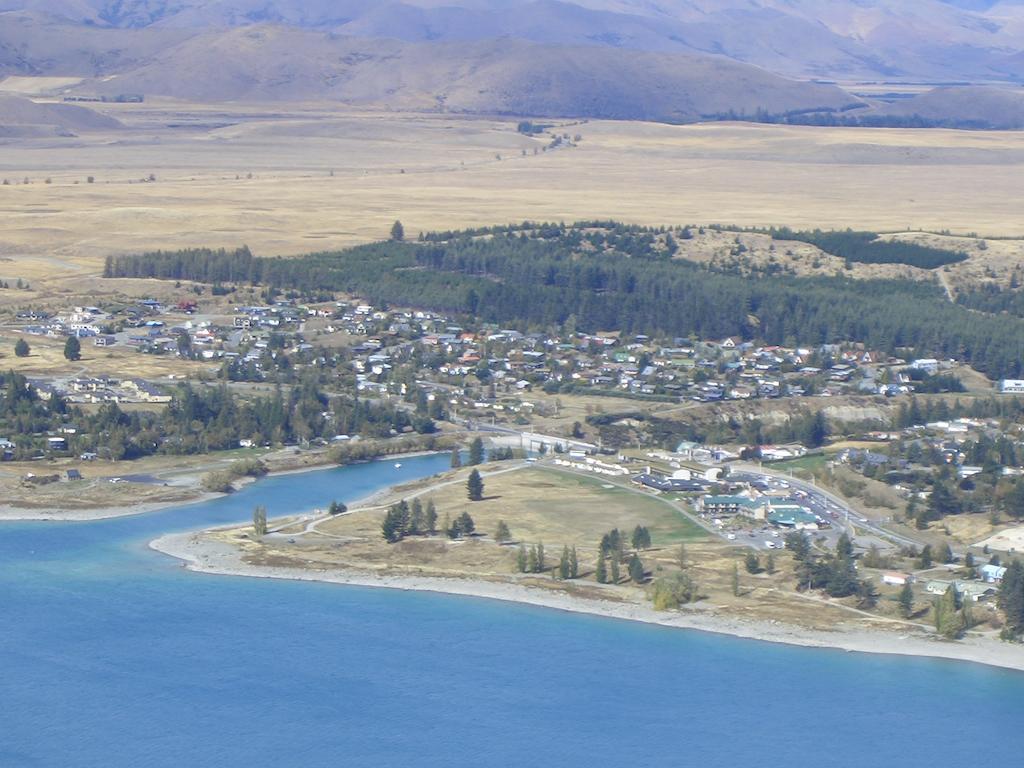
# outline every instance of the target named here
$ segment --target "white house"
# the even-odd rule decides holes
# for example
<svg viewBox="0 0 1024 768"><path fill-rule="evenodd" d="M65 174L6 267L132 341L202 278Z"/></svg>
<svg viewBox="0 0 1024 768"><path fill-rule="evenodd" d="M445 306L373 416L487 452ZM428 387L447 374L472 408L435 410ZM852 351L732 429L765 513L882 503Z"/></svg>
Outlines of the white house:
<svg viewBox="0 0 1024 768"><path fill-rule="evenodd" d="M990 564L986 564L979 568L979 576L987 583L1001 583L1006 572L1007 568L1002 566Z"/></svg>

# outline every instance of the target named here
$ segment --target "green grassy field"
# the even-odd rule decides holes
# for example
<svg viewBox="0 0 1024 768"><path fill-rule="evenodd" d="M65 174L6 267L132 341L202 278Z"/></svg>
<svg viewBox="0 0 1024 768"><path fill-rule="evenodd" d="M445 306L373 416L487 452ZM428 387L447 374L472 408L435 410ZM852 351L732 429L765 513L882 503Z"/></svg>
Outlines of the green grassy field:
<svg viewBox="0 0 1024 768"><path fill-rule="evenodd" d="M830 455L823 453L808 455L796 459L774 462L764 465L775 471L790 472L799 477L809 477L818 471L823 470L830 459Z"/></svg>

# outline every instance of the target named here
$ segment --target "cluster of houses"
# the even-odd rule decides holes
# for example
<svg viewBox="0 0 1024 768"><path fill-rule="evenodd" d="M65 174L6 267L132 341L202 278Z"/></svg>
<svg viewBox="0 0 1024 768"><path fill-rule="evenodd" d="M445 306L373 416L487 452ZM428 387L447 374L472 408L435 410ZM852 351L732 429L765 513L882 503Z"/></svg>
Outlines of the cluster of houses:
<svg viewBox="0 0 1024 768"><path fill-rule="evenodd" d="M72 424L64 424L56 431L47 433L45 441L47 453L51 455L65 453L69 450L69 439L78 433L78 428ZM0 461L6 462L16 460L18 451L18 442L4 437L0 437ZM97 459L97 454L90 452L80 454L79 458L85 462ZM73 480L81 479L78 470L69 470L66 479ZM38 454L33 458L41 458L43 454Z"/></svg>
<svg viewBox="0 0 1024 768"><path fill-rule="evenodd" d="M152 331L163 328L166 323L155 318L171 311L188 313L195 312L196 303L185 299L170 308L153 299L141 299L133 303L106 309L95 306L75 306L57 314L35 309L22 310L16 313L16 319L24 324L21 330L26 334L56 338L73 336L79 338L94 338L96 346L110 346L117 342L114 329L144 329L147 335Z"/></svg>
<svg viewBox="0 0 1024 768"><path fill-rule="evenodd" d="M900 453L895 455L891 449L849 448L838 453L834 460L855 470L878 478L890 471L931 470L935 465L956 467L956 476L962 480L983 473L984 467L971 463L971 457L967 450L969 444L984 439L992 440L1007 439L1020 449L1020 455L1024 455L1024 442L1019 434L1008 434L996 419L962 418L940 420L898 430L871 433L867 436L882 445L899 440ZM1008 476L1022 475L1024 468L1011 465L1004 456L999 473ZM907 490L896 482L897 490ZM911 461L910 456L918 457Z"/></svg>
<svg viewBox="0 0 1024 768"><path fill-rule="evenodd" d="M235 306L232 321L233 328L247 330L260 329L274 331L278 331L297 328L309 311L307 308L297 306L293 301L281 301L272 305L266 306Z"/></svg>
<svg viewBox="0 0 1024 768"><path fill-rule="evenodd" d="M949 364L935 360L902 361L855 345L806 347L763 346L730 337L715 341L680 338L660 343L644 335L628 336L616 333L528 333L486 325L468 331L443 315L425 311L384 309L358 302L331 302L309 306L285 299L262 306L234 306L225 324L217 325L206 319L173 323L168 314L195 315L198 306L189 299L168 307L153 299L143 299L128 305L107 309L80 305L57 317L29 309L19 314L25 332L55 337L73 335L93 338L98 346L122 345L157 354L182 352L204 360L243 358L246 363L258 366L271 334L283 335L298 350L318 336L339 333L361 338L353 350L356 369L368 389L380 389L387 379L393 346L416 344L432 362L423 378L447 384L475 373L504 392L524 392L539 386L550 392L606 390L643 396L711 401L866 393L897 394L914 389L909 367L933 373Z"/></svg>
<svg viewBox="0 0 1024 768"><path fill-rule="evenodd" d="M924 590L928 595L943 596L951 589L955 590L956 595L959 600L974 602L987 600L995 596L1006 572L1006 567L993 563L975 568L976 580L964 579L929 579L925 581ZM915 583L916 579L914 575L906 572L890 571L882 575L882 583L891 586L902 586Z"/></svg>
<svg viewBox="0 0 1024 768"><path fill-rule="evenodd" d="M95 404L109 402L122 404L135 403L167 403L171 401L171 395L162 388L148 381L136 378L118 379L103 376L99 377L80 377L52 380L30 379L30 382L37 391L41 399L48 400L56 394L73 403L84 404Z"/></svg>
<svg viewBox="0 0 1024 768"><path fill-rule="evenodd" d="M907 369L918 366L932 371L950 364L937 361L914 361L909 365L903 360L856 348L826 345L811 349L759 345L730 338L714 341L676 338L669 344L656 343L643 334L626 338L619 334L577 334L564 337L487 327L473 334L451 326L441 333L427 333L418 341L447 358L437 373L449 376L464 376L485 366L495 378L512 380L519 387L571 388L583 391L604 389L629 394L710 401L863 393L894 395L913 391L913 376Z"/></svg>

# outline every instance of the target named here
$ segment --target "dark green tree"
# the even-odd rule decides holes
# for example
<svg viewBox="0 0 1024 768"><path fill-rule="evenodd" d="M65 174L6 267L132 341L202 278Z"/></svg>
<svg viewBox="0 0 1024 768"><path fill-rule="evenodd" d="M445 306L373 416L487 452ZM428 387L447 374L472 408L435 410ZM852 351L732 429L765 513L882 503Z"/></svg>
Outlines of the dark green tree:
<svg viewBox="0 0 1024 768"><path fill-rule="evenodd" d="M875 607L879 598L879 594L874 585L873 581L869 579L856 580L854 593L857 598L857 607L861 610L869 610Z"/></svg>
<svg viewBox="0 0 1024 768"><path fill-rule="evenodd" d="M753 574L757 574L761 572L761 566L759 558L755 552L752 551L747 553L745 560L745 567L748 573Z"/></svg>
<svg viewBox="0 0 1024 768"><path fill-rule="evenodd" d="M570 573L569 550L568 545L564 545L559 561L558 570L558 577L563 580L568 580L570 577Z"/></svg>
<svg viewBox="0 0 1024 768"><path fill-rule="evenodd" d="M914 604L914 594L913 589L909 581L902 586L898 596L898 603L900 608L900 612L903 618L908 618L913 614Z"/></svg>
<svg viewBox="0 0 1024 768"><path fill-rule="evenodd" d="M853 544L851 539L846 533L842 533L837 541L836 548L836 557L848 561L853 559Z"/></svg>
<svg viewBox="0 0 1024 768"><path fill-rule="evenodd" d="M644 582L646 578L645 571L642 561L635 552L630 558L628 568L629 578L635 583L640 584Z"/></svg>
<svg viewBox="0 0 1024 768"><path fill-rule="evenodd" d="M921 551L918 562L918 568L923 570L930 569L933 565L933 558L932 549L930 544L926 544Z"/></svg>
<svg viewBox="0 0 1024 768"><path fill-rule="evenodd" d="M1006 625L1004 636L1012 639L1020 637L1024 632L1024 567L1020 560L1015 560L1008 565L998 592L997 599L998 607L1003 611Z"/></svg>
<svg viewBox="0 0 1024 768"><path fill-rule="evenodd" d="M947 541L940 550L939 556L942 563L947 564L954 563L955 557L950 545Z"/></svg>
<svg viewBox="0 0 1024 768"><path fill-rule="evenodd" d="M528 566L528 557L525 545L521 543L518 549L516 563L517 561L517 570L522 573L527 572Z"/></svg>
<svg viewBox="0 0 1024 768"><path fill-rule="evenodd" d="M484 459L484 449L482 439L478 436L473 439L470 444L467 462L469 466L474 466L483 463Z"/></svg>
<svg viewBox="0 0 1024 768"><path fill-rule="evenodd" d="M414 535L426 533L428 531L426 522L424 508L419 498L414 498L411 507L409 526L409 533Z"/></svg>
<svg viewBox="0 0 1024 768"><path fill-rule="evenodd" d="M602 584L607 583L609 579L605 557L604 555L599 554L596 564L595 571L595 578L597 582Z"/></svg>
<svg viewBox="0 0 1024 768"><path fill-rule="evenodd" d="M816 448L823 445L828 434L828 428L823 411L819 410L808 418L800 438L807 447Z"/></svg>
<svg viewBox="0 0 1024 768"><path fill-rule="evenodd" d="M27 341L23 338L19 338L14 347L15 355L20 358L28 357L30 354L30 347Z"/></svg>
<svg viewBox="0 0 1024 768"><path fill-rule="evenodd" d="M65 344L64 351L64 357L70 361L78 361L81 357L81 345L79 339L75 336L69 336Z"/></svg>
<svg viewBox="0 0 1024 768"><path fill-rule="evenodd" d="M475 530L475 523L469 513L464 511L456 518L452 525L452 529L455 534L450 538L460 538L472 535Z"/></svg>
<svg viewBox="0 0 1024 768"><path fill-rule="evenodd" d="M484 487L484 483L478 470L473 469L470 474L467 481L467 494L470 501L480 501L483 499Z"/></svg>
<svg viewBox="0 0 1024 768"><path fill-rule="evenodd" d="M799 531L792 531L787 533L784 539L784 544L786 549L791 551L795 560L799 562L803 561L809 557L810 553L810 543L804 533Z"/></svg>
<svg viewBox="0 0 1024 768"><path fill-rule="evenodd" d="M614 560L621 560L624 547L624 538L620 531L616 528L604 535L599 545L599 549L602 554L609 556Z"/></svg>
<svg viewBox="0 0 1024 768"><path fill-rule="evenodd" d="M929 520L937 520L947 515L956 515L962 512L962 504L945 481L936 480L928 500L927 508Z"/></svg>
<svg viewBox="0 0 1024 768"><path fill-rule="evenodd" d="M425 513L425 519L426 531L429 533L436 533L438 516L434 502L431 498L427 503Z"/></svg>
<svg viewBox="0 0 1024 768"><path fill-rule="evenodd" d="M403 241L405 237L404 228L400 221L396 220L393 224L390 231L390 241L399 242Z"/></svg>
<svg viewBox="0 0 1024 768"><path fill-rule="evenodd" d="M393 543L399 541L410 532L410 511L408 503L403 500L390 506L382 523L382 534L386 541Z"/></svg>

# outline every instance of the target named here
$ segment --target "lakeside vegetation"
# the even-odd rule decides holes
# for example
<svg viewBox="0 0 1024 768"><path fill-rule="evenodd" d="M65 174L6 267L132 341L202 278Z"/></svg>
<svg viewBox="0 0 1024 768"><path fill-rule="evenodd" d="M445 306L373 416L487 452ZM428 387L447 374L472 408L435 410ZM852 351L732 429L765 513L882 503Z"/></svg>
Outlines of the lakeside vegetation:
<svg viewBox="0 0 1024 768"><path fill-rule="evenodd" d="M330 438L336 435L384 437L407 430L429 435L436 430L432 421L389 404L371 402L354 396L328 396L310 378L286 390L278 387L270 395L241 398L223 384L212 387L194 387L185 383L174 390L169 403L159 410L124 410L115 403L104 403L92 413L53 394L46 400L24 376L11 372L0 375L0 434L20 435L13 458L28 459L53 451L48 435L62 434L65 445L55 450L68 454L93 453L113 460L134 459L155 454L189 455L236 448L243 439L253 445L276 445ZM339 460L346 449L338 448Z"/></svg>
<svg viewBox="0 0 1024 768"><path fill-rule="evenodd" d="M245 282L320 296L325 290L353 292L377 304L395 304L463 314L509 326L538 328L569 323L585 331L618 329L628 333L709 338L734 337L785 345L860 342L887 353L956 357L993 379L1020 377L1024 368L1024 319L989 316L949 302L940 286L904 280L853 280L842 277L767 276L755 281L736 275L717 273L673 256L667 231L598 222L573 225L522 225L425 236L420 243L390 241L289 259L256 257L246 248L230 251L196 250L140 254L107 259L106 277L142 277L209 282Z"/></svg>

